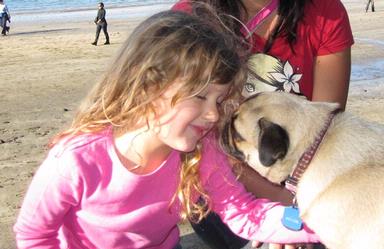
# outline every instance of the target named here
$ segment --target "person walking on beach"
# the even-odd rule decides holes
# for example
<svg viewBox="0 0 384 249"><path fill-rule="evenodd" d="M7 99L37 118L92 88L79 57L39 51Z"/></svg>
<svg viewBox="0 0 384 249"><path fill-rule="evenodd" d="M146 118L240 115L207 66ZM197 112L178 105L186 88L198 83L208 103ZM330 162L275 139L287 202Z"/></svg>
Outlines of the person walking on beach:
<svg viewBox="0 0 384 249"><path fill-rule="evenodd" d="M3 0L0 0L0 25L2 29L1 34L5 36L8 32L9 34L9 26L7 26L7 22L11 23L11 17L7 6L4 2Z"/></svg>
<svg viewBox="0 0 384 249"><path fill-rule="evenodd" d="M369 8L370 4L371 6L371 11L374 12L375 12L374 0L368 0L367 3L365 11L368 12Z"/></svg>
<svg viewBox="0 0 384 249"><path fill-rule="evenodd" d="M94 22L96 25L96 34L95 41L91 44L96 46L98 41L101 29L103 30L106 40L107 41L103 44L106 45L110 44L109 37L109 35L107 31L107 22L105 16L106 18L106 12L104 8L104 3L102 2L101 1L98 5L98 10L97 15L94 21Z"/></svg>
<svg viewBox="0 0 384 249"><path fill-rule="evenodd" d="M109 69L81 105L69 129L62 132L53 140L50 152L34 176L23 203L14 229L18 248L135 248L180 249L178 222L188 217L197 221L202 219L210 210L214 210L235 233L247 239L285 243L308 242L318 241L318 237L305 225L301 231L288 230L281 222L285 207L280 203L256 198L237 181L226 156L217 143L218 122L226 113L226 103L238 96L238 89L246 78L245 62L238 44L231 33L218 21L207 21L182 12L166 11L153 15L137 26L123 45ZM199 196L204 196L206 206L196 202Z"/></svg>

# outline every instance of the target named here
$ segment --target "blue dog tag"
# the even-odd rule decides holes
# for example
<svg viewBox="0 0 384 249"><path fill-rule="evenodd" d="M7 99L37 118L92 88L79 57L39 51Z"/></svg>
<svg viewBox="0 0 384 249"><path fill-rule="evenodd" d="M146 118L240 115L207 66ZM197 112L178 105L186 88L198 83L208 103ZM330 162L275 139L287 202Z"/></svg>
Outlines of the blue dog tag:
<svg viewBox="0 0 384 249"><path fill-rule="evenodd" d="M301 230L303 226L302 221L299 215L299 210L297 207L293 206L290 206L285 208L282 220L281 220L283 225L287 228L291 230L297 231Z"/></svg>

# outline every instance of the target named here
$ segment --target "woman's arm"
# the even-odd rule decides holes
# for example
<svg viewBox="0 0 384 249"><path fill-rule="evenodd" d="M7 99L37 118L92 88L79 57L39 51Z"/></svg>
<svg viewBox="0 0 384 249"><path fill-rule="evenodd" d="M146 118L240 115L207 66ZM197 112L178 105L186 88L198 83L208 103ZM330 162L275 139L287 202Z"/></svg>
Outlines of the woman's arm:
<svg viewBox="0 0 384 249"><path fill-rule="evenodd" d="M344 110L346 105L348 94L349 85L351 69L351 48L349 47L342 51L335 53L327 55L319 56L315 59L314 70L314 86L313 90L312 101L316 101L335 102L339 103L341 108Z"/></svg>
<svg viewBox="0 0 384 249"><path fill-rule="evenodd" d="M247 190L252 193L258 198L265 198L269 199L273 201L280 202L287 206L292 204L293 196L291 193L282 186L274 184L270 182L259 174L253 169L244 164L240 167L234 167L234 171L239 177L239 181L244 185Z"/></svg>

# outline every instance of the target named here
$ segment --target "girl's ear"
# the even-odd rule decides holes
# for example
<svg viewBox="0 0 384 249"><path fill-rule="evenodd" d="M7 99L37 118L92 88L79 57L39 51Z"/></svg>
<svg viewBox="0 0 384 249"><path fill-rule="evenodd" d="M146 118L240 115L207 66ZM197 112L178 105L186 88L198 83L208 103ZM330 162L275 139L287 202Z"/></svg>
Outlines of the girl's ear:
<svg viewBox="0 0 384 249"><path fill-rule="evenodd" d="M262 117L258 122L260 130L258 141L259 159L262 165L267 167L271 166L279 159L283 159L288 151L289 145L289 138L288 134L285 129L278 125L269 121Z"/></svg>

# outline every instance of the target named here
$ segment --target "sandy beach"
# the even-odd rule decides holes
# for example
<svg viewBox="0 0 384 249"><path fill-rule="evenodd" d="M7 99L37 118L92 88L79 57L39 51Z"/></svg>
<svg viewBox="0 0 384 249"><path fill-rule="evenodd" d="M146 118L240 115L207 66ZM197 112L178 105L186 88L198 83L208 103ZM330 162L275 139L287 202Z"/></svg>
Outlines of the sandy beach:
<svg viewBox="0 0 384 249"><path fill-rule="evenodd" d="M32 22L25 16L18 17L14 15L10 35L5 37L0 37L0 63L1 67L0 90L0 163L0 249L16 249L12 228L19 210L23 196L34 173L46 154L48 140L60 130L68 125L80 101L104 71L112 58L133 28L145 17L152 13L168 8L170 5L161 5L156 8L142 8L112 9L107 15L111 45L107 46L101 45L96 47L91 45L95 32L93 21L96 11L86 11L63 14L58 13L55 19L51 15ZM352 75L347 110L373 121L384 123L384 30L383 26L384 12L384 2L376 1L376 12L365 13L365 2L361 0L344 0L349 15L355 40L352 52ZM183 248L190 249L194 248L203 249L204 247L192 232L188 225L181 225ZM100 34L100 44L104 43L104 35ZM78 17L67 19L68 15Z"/></svg>

